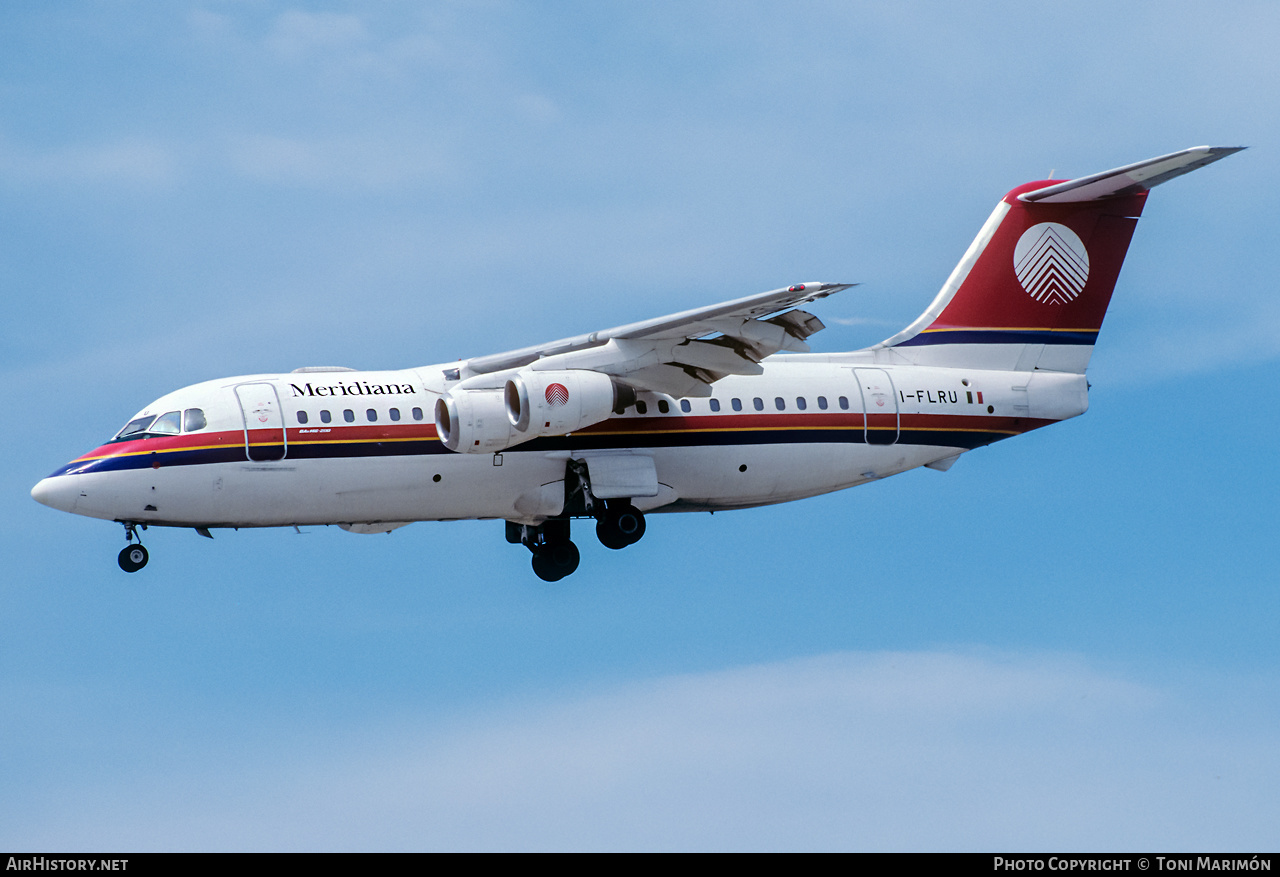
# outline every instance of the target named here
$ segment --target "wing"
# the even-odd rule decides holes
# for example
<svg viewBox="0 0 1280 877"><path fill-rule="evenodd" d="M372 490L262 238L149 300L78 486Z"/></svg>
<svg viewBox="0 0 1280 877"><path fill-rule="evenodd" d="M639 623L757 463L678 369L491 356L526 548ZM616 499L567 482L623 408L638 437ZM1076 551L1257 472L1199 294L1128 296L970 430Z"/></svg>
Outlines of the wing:
<svg viewBox="0 0 1280 877"><path fill-rule="evenodd" d="M759 361L778 351L808 352L807 337L826 327L812 314L793 308L796 304L811 302L854 285L835 283L805 283L714 305L504 353L470 359L445 374L451 380L463 380L467 389L501 385L510 370L531 366L536 370L585 369L607 374L632 387L682 397L710 396L710 384L730 374L751 375L763 373Z"/></svg>

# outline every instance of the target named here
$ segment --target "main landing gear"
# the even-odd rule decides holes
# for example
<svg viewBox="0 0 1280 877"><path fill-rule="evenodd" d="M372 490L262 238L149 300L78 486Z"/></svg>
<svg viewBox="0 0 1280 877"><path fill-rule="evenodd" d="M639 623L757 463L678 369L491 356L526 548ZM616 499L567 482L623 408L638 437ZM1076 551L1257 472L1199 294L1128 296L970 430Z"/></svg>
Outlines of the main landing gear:
<svg viewBox="0 0 1280 877"><path fill-rule="evenodd" d="M604 512L597 520L596 532L599 541L608 548L618 550L638 542L645 532L646 526L643 514L626 500L606 500Z"/></svg>
<svg viewBox="0 0 1280 877"><path fill-rule="evenodd" d="M507 522L507 541L523 543L532 553L532 568L540 579L550 582L557 581L573 573L578 567L580 560L579 548L569 539L570 523L568 517L545 521L541 526L523 525Z"/></svg>
<svg viewBox="0 0 1280 877"><path fill-rule="evenodd" d="M593 517L597 520L596 533L599 541L608 548L618 550L639 541L646 529L644 514L624 498L603 500L593 496L586 462L571 459L567 464L565 509L560 517L546 520L540 525L529 525L507 522L507 542L524 544L531 551L533 572L544 581L553 582L572 574L580 563L580 551L570 538L570 518L575 517Z"/></svg>
<svg viewBox="0 0 1280 877"><path fill-rule="evenodd" d="M142 544L136 531L138 525L128 522L124 522L126 537L130 544L120 551L118 558L118 563L121 569L128 573L136 572L145 567L149 559L149 554L147 550ZM133 544L134 538L138 539L137 544Z"/></svg>

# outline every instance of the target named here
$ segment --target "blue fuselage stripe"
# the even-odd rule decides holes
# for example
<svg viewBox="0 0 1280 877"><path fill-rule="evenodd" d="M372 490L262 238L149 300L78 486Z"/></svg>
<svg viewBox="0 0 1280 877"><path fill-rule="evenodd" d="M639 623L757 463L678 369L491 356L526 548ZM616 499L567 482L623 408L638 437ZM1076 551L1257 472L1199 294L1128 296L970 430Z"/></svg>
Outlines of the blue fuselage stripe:
<svg viewBox="0 0 1280 877"><path fill-rule="evenodd" d="M803 429L590 433L537 438L507 449L504 453L693 447L804 444L895 444L952 447L972 449L1009 437L1014 433L999 431L902 429L895 438L893 429L871 429L870 442L864 429L811 429ZM74 462L59 469L51 475L132 470L163 467L250 462L242 444L214 448L162 450L151 453L122 455ZM291 443L287 449L287 460L443 455L452 454L436 439L408 441L353 440L318 443ZM278 454L281 445L254 444L255 460L271 459L273 447Z"/></svg>
<svg viewBox="0 0 1280 877"><path fill-rule="evenodd" d="M1095 345L1097 331L1009 330L979 329L927 330L894 346L922 346L948 344L1043 344L1066 345Z"/></svg>

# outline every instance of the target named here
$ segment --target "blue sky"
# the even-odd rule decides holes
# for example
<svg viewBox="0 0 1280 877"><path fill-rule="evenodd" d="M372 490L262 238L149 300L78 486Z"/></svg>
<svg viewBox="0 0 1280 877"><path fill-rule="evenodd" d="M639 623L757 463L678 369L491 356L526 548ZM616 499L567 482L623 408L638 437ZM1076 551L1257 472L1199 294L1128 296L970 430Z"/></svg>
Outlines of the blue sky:
<svg viewBox="0 0 1280 877"><path fill-rule="evenodd" d="M0 588L0 844L23 849L1274 849L1280 837L1280 697L1273 399L1280 342L1277 169L1280 10L1272 4L430 3L124 3L6 4L0 26L0 279L5 301L0 385L20 427L8 430L0 500L8 575ZM323 364L392 369L505 350L813 279L863 284L821 304L815 350L853 350L893 334L926 307L1000 195L1024 180L1082 175L1204 142L1252 149L1156 190L1141 221L1091 368L1091 411L1083 418L966 455L948 474L923 470L808 502L729 514L652 517L644 542L617 554L584 537L580 572L553 587L536 580L497 522L419 524L382 537L329 530L147 534L152 564L135 577L118 571L119 527L46 510L27 496L37 479L103 440L155 396L200 379Z"/></svg>

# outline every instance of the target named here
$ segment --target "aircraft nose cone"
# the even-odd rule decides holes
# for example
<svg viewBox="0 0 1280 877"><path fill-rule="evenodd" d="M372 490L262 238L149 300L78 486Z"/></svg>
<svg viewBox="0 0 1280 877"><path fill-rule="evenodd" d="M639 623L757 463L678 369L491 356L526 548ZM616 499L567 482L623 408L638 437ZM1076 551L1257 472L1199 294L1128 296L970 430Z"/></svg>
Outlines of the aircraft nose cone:
<svg viewBox="0 0 1280 877"><path fill-rule="evenodd" d="M73 512L79 495L79 491L71 476L58 476L43 479L30 491L33 499L49 507L68 512Z"/></svg>

